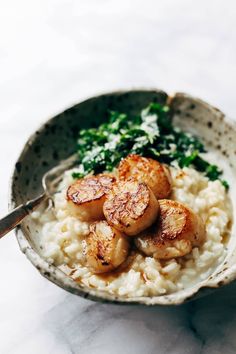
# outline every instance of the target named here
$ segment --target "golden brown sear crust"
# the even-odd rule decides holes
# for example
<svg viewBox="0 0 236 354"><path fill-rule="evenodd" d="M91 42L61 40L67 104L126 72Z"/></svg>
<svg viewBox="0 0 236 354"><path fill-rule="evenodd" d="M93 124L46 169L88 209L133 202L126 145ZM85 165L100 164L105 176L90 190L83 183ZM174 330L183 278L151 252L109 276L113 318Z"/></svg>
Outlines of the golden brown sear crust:
<svg viewBox="0 0 236 354"><path fill-rule="evenodd" d="M82 220L87 221L92 221L97 220L104 219L103 210L103 205L105 200L105 196L111 188L116 179L114 176L107 174L101 174L99 175L86 177L77 181L70 186L67 191L67 207L70 215L77 217Z"/></svg>
<svg viewBox="0 0 236 354"><path fill-rule="evenodd" d="M99 175L86 177L78 180L70 186L67 191L67 200L71 200L75 204L80 205L84 203L88 203L101 198L111 189L112 185L115 181L115 177L110 175L101 174Z"/></svg>
<svg viewBox="0 0 236 354"><path fill-rule="evenodd" d="M199 216L192 211L192 210L181 203L171 200L159 200L160 210L158 221L150 228L139 235L135 242L138 249L142 251L147 255L162 259L166 259L183 256L190 252L194 246L200 246L205 240L205 228L203 223Z"/></svg>
<svg viewBox="0 0 236 354"><path fill-rule="evenodd" d="M131 236L137 234L152 224L155 220L157 218L159 207L158 203L151 189L144 183L140 183L131 178L129 180L116 183L107 195L103 208L104 215L109 224Z"/></svg>
<svg viewBox="0 0 236 354"><path fill-rule="evenodd" d="M124 262L128 255L129 249L129 243L126 235L115 229L111 226L105 221L94 222L94 223L90 225L90 232L86 240L87 249L86 252L86 256L88 267L95 273L101 273L108 272L113 270L119 266Z"/></svg>
<svg viewBox="0 0 236 354"><path fill-rule="evenodd" d="M186 207L182 204L176 202L172 200L159 200L160 208L159 231L160 237L154 240L161 242L166 239L173 240L184 235L189 232L191 233L192 228L192 224L191 211Z"/></svg>
<svg viewBox="0 0 236 354"><path fill-rule="evenodd" d="M113 189L113 196L109 195L108 199L106 203L105 210L110 222L114 224L119 221L121 223L125 226L129 226L129 218L136 220L140 218L144 213L148 205L149 200L150 196L149 195L149 191L144 184L138 184L136 192L134 193L127 191L122 193L119 189L122 185L115 189L115 192Z"/></svg>
<svg viewBox="0 0 236 354"><path fill-rule="evenodd" d="M159 199L167 198L170 194L172 187L172 181L170 171L167 166L162 164L157 161L150 158L146 158L139 155L134 154L130 154L124 159L120 163L118 167L119 177L120 180L126 180L132 176L140 182L146 183L152 190L156 198Z"/></svg>

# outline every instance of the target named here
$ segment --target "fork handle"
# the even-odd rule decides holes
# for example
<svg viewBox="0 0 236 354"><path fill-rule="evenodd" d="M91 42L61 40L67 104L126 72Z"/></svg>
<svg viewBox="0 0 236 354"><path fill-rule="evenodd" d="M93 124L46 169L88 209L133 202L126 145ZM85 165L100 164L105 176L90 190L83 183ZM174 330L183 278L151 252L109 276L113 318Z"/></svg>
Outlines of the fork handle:
<svg viewBox="0 0 236 354"><path fill-rule="evenodd" d="M8 214L0 220L0 238L2 237L13 229L18 225L19 225L24 218L28 215L44 200L46 196L45 194L46 193L42 194L38 197L34 199L29 201L25 204L23 204L14 209Z"/></svg>

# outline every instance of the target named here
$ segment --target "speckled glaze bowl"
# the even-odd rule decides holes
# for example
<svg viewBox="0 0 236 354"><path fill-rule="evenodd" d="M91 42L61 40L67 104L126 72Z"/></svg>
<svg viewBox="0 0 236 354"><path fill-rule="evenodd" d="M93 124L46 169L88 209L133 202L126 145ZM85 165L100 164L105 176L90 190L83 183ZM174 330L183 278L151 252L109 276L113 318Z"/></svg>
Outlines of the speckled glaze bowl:
<svg viewBox="0 0 236 354"><path fill-rule="evenodd" d="M28 140L16 163L11 182L11 193L10 208L13 208L37 196L42 191L41 180L44 173L53 166L57 165L59 161L66 158L75 151L77 137L79 129L98 126L106 118L108 109L123 111L135 115L144 107L152 101L163 103L169 101L175 113L174 120L184 129L195 133L210 147L218 151L219 159L224 162L231 175L229 177L231 186L230 191L234 210L236 199L233 177L236 170L236 149L235 145L236 137L236 123L226 118L223 113L214 107L198 99L182 93L177 93L170 97L165 92L158 90L133 90L127 91L110 93L91 98L68 109L43 124ZM56 267L47 263L39 254L38 233L32 218L26 217L21 226L16 229L17 240L22 251L43 276L68 291L77 295L99 301L105 301L123 303L137 303L149 305L162 305L179 304L207 293L216 288L228 283L236 278L236 239L235 224L232 229L232 235L229 241L227 255L223 263L219 265L212 275L207 279L198 283L194 286L173 294L151 297L137 297L129 298L113 296L103 292L80 285L72 280Z"/></svg>

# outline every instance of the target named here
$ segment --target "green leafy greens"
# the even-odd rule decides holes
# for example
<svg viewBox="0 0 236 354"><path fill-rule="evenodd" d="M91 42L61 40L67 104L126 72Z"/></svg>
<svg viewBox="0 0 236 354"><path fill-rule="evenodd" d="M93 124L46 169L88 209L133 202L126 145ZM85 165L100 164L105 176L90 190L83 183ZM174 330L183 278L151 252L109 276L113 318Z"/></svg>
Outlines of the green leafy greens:
<svg viewBox="0 0 236 354"><path fill-rule="evenodd" d="M73 178L81 178L91 172L98 173L105 171L111 171L117 166L121 159L132 153L156 159L160 162L170 164L176 161L181 168L192 165L198 170L202 172L211 180L219 179L226 188L229 187L228 183L220 178L222 171L215 165L210 164L200 156L205 150L203 144L195 137L191 134L183 132L172 124L170 108L166 105L162 105L158 103L151 103L148 107L141 111L141 115L131 118L127 114L111 111L108 122L101 125L97 128L92 128L80 131L78 142L78 159L80 163L77 173L73 173Z"/></svg>

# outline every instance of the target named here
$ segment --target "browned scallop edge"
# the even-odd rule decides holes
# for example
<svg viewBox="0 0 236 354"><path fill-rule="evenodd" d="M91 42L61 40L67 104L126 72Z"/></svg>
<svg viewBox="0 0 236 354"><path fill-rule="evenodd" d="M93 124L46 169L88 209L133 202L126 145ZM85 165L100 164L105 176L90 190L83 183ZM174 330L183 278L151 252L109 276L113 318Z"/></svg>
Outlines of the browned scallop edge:
<svg viewBox="0 0 236 354"><path fill-rule="evenodd" d="M108 266L112 263L107 260L106 259L104 252L105 251L103 242L99 240L97 242L97 249L96 256L97 260L101 261L101 264L104 266ZM90 232L88 236L89 238L91 234L96 235L96 230L98 222L99 223L106 223L109 227L110 225L105 221L97 221L90 225ZM112 234L112 238L113 238L115 233L114 232L111 227L110 227L111 229Z"/></svg>
<svg viewBox="0 0 236 354"><path fill-rule="evenodd" d="M68 187L66 196L68 201L72 201L74 204L79 205L83 204L84 205L88 205L92 202L96 200L100 200L107 194L110 189L109 189L108 185L105 185L105 186L101 183L101 179L108 176L104 175L100 175L97 177L95 176L90 178L96 181L97 179L97 184L100 188L100 192L96 197L93 192L93 187L92 185L88 185L89 190L90 188L91 193L91 197L89 198L79 198L79 194L80 194L79 190L71 194L70 191L75 187L73 186L77 183L79 187L80 181L75 182L75 183ZM111 177L109 176L109 177L111 181L111 185L115 182L116 178L115 177ZM81 180L81 184L85 181L86 177L85 179ZM82 191L86 189L82 186Z"/></svg>
<svg viewBox="0 0 236 354"><path fill-rule="evenodd" d="M114 216L115 212L117 211L114 205L114 212L107 212L106 206L108 202L109 203L113 201L112 200L118 196L116 194L116 196L109 200L105 201L104 206L104 213L109 223L110 223L115 226L117 224L116 220L118 219L118 222L122 225L126 227L129 227L130 225L129 223L125 223L120 219L122 218L119 214L119 218L115 217ZM140 219L144 214L149 206L150 196L151 191L149 187L144 183L139 183L137 194L139 193L140 189L144 187L147 190L148 194L148 201L146 204L145 208L143 209L141 214L134 218L132 219L136 220Z"/></svg>
<svg viewBox="0 0 236 354"><path fill-rule="evenodd" d="M129 154L127 157L122 159L119 164L118 167L119 178L122 180L128 179L127 178L126 174L130 173L130 165L128 161L126 161L130 158L134 160L132 161L136 161L141 157L135 154Z"/></svg>
<svg viewBox="0 0 236 354"><path fill-rule="evenodd" d="M185 213L185 221L182 229L177 232L173 235L168 235L168 233L162 233L161 231L160 240L166 241L164 240L174 240L178 239L181 233L186 232L191 228L192 220L189 224L189 227L187 221L190 220L191 220L191 211L186 206L181 203L170 200L167 199L166 201L171 208L176 203L182 212L180 210L179 214ZM161 200L159 201L160 209L160 217L164 217L163 216L161 212Z"/></svg>
<svg viewBox="0 0 236 354"><path fill-rule="evenodd" d="M97 200L101 200L105 195L106 194L104 190L101 194L101 195L91 197L90 199L84 199L77 197L79 198L74 198L69 195L69 192L70 186L67 191L67 200L72 202L76 205L88 205L94 201ZM79 194L79 192L75 192L74 194L73 192L73 197L75 194Z"/></svg>

